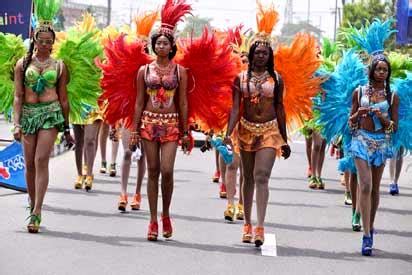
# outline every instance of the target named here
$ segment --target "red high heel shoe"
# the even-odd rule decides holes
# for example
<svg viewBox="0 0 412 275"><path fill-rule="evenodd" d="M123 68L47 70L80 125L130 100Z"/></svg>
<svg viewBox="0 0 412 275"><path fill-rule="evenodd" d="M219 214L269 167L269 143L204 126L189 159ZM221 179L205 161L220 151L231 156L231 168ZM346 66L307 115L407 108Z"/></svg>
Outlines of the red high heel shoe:
<svg viewBox="0 0 412 275"><path fill-rule="evenodd" d="M168 238L172 237L173 230L170 217L167 216L167 217L162 216L163 234L163 236L164 238Z"/></svg>
<svg viewBox="0 0 412 275"><path fill-rule="evenodd" d="M158 225L157 221L153 222L150 222L149 224L147 238L150 241L157 241L158 235Z"/></svg>

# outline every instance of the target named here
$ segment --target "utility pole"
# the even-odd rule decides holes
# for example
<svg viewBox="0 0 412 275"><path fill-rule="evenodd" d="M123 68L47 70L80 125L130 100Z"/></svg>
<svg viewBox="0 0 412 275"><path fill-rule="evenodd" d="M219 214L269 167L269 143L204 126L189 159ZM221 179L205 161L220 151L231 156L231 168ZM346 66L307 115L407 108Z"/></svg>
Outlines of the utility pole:
<svg viewBox="0 0 412 275"><path fill-rule="evenodd" d="M287 0L285 7L285 22L286 24L290 24L293 23L293 0Z"/></svg>
<svg viewBox="0 0 412 275"><path fill-rule="evenodd" d="M109 26L111 22L111 15L112 5L112 1L110 0L106 0L108 1L107 4L108 9L107 14L107 26Z"/></svg>
<svg viewBox="0 0 412 275"><path fill-rule="evenodd" d="M337 24L338 8L338 0L335 0L335 12L334 27L334 41L336 41L337 28Z"/></svg>

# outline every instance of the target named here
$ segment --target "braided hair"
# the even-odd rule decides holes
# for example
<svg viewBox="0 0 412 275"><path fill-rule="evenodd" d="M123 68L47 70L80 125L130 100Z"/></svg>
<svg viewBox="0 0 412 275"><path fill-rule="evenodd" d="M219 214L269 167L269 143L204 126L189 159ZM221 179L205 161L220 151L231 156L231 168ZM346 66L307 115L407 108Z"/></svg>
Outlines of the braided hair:
<svg viewBox="0 0 412 275"><path fill-rule="evenodd" d="M390 85L391 71L391 66L389 60L382 54L380 54L373 57L371 63L369 67L369 84L372 85L372 82L375 81L374 77L374 73L377 66L378 66L379 62L383 62L387 64L388 68L388 73L387 77L385 81L385 87L384 87L386 94L386 99L389 104L390 108L391 106L392 93Z"/></svg>
<svg viewBox="0 0 412 275"><path fill-rule="evenodd" d="M36 40L38 36L38 34L41 32L35 32L34 36L31 40L29 49L24 58L23 59L23 69L22 67L23 76L25 75L26 71L30 64L31 63L34 50L35 39ZM48 28L47 31L48 32L52 33L53 39L54 42L56 35L53 29L52 28Z"/></svg>

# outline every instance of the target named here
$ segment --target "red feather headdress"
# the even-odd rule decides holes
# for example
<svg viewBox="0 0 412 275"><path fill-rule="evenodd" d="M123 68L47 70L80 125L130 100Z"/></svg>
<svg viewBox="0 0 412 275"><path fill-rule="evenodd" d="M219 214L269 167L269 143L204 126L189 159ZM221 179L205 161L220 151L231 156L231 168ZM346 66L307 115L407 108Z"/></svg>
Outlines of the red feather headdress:
<svg viewBox="0 0 412 275"><path fill-rule="evenodd" d="M158 32L172 36L173 36L175 31L176 26L179 21L182 21L182 17L186 15L186 14L190 14L191 10L192 10L191 5L186 3L186 0L166 0L166 3L162 6L161 13L161 26Z"/></svg>

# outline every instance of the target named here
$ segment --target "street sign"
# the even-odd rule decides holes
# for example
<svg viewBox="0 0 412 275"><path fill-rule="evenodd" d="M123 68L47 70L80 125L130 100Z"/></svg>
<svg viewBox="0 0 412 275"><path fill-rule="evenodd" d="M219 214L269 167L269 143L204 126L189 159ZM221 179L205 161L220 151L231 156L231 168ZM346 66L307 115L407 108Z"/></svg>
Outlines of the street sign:
<svg viewBox="0 0 412 275"><path fill-rule="evenodd" d="M23 39L29 38L31 21L32 1L30 0L2 0L0 3L0 32L7 33L12 33L18 35L22 35Z"/></svg>

